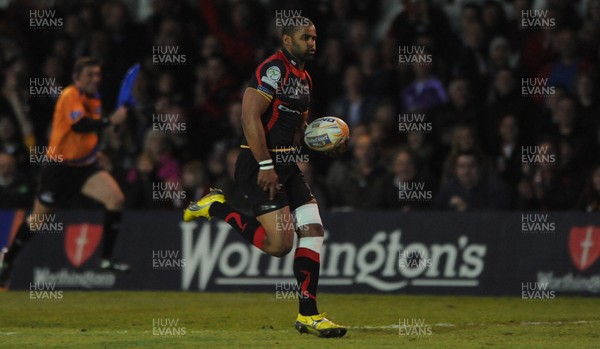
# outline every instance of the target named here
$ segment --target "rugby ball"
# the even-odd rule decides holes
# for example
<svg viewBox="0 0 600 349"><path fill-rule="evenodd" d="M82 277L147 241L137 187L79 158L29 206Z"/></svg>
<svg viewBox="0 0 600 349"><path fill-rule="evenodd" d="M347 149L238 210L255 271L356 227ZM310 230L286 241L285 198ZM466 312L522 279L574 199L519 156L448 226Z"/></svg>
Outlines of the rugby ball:
<svg viewBox="0 0 600 349"><path fill-rule="evenodd" d="M331 116L325 116L317 119L310 123L305 130L304 137L305 144L311 149L318 151L328 151L335 148L349 138L349 129L346 123L339 118Z"/></svg>

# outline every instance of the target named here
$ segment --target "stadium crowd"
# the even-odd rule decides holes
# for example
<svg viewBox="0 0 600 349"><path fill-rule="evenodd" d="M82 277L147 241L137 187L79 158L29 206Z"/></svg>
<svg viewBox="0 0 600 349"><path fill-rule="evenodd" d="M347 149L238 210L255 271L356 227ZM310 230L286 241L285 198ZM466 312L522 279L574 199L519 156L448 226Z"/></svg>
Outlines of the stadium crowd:
<svg viewBox="0 0 600 349"><path fill-rule="evenodd" d="M329 114L343 118L351 128L350 150L342 157L334 160L309 150L309 161L300 164L321 207L332 209L455 210L565 210L600 211L600 109L598 69L600 65L600 0L437 1L433 0L311 0L285 1L155 0L140 8L136 1L52 1L52 8L42 8L37 0L19 0L0 10L0 209L31 207L39 165L30 161L31 147L46 145L57 94L35 95L31 89L32 79L49 87L66 87L71 81L71 68L76 57L90 55L102 61L103 77L101 92L105 114L116 108L120 85L128 69L138 63L142 66L133 90L136 102L129 107L128 122L122 127L106 129L102 135L102 166L117 178L125 192L128 208L181 208L205 194L212 185L223 189L234 206L247 208L233 178L235 161L243 135L241 125L241 96L256 65L279 48L278 16L294 13L313 19L318 32L317 59L306 66L315 84L311 100L311 119ZM152 195L157 183L176 183L187 195L177 200L156 200ZM32 28L32 10L56 10L46 14L61 24L50 27ZM157 46L175 48L179 63L156 63ZM176 115L177 131L157 130L156 124L162 116ZM522 18L537 16L547 24L530 27ZM96 207L83 197L71 203L72 207ZM403 60L406 55L423 59L417 64ZM526 12L534 9L548 12Z"/></svg>

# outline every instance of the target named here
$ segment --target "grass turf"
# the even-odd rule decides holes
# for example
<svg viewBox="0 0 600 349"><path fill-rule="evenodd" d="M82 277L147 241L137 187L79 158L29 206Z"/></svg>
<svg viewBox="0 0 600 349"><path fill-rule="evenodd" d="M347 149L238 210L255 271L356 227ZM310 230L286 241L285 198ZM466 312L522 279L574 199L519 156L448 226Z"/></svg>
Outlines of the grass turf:
<svg viewBox="0 0 600 349"><path fill-rule="evenodd" d="M386 295L346 295L326 294L320 295L320 310L328 311L331 320L351 327L346 337L339 339L323 339L308 335L299 335L293 327L297 309L297 302L277 300L273 294L259 293L127 292L93 292L63 291L63 300L31 300L28 292L0 292L0 348L185 348L372 348L545 348L600 348L600 298L561 297L545 301L531 301L512 298ZM399 321L405 321L409 324L423 319L431 335L406 335L406 327L399 333ZM163 321L154 327L152 321Z"/></svg>

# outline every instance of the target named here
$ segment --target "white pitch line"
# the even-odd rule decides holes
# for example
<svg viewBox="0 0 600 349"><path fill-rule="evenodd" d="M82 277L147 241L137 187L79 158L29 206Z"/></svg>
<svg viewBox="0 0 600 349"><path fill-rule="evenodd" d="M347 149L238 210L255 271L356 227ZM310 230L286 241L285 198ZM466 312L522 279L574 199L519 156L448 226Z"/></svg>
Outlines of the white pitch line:
<svg viewBox="0 0 600 349"><path fill-rule="evenodd" d="M553 325L589 324L592 323L600 323L600 320L577 320L575 321L564 321L542 322L538 321L528 322L521 322L519 326L530 326ZM356 330L372 330L399 329L400 325L395 323L394 325L374 326L348 326L349 329ZM469 326L479 326L487 324L469 323L460 325L449 323L438 323L434 324L425 324L422 326L402 326L408 328L417 327L446 327ZM130 332L126 330L110 331L96 330L87 330L90 332L96 334L102 333L103 334L125 334ZM0 336L18 335L20 332L0 332ZM190 330L189 333L202 333L208 331L206 330ZM505 325L502 323L490 323L490 325ZM289 332L292 330L278 330L278 332ZM144 333L150 333L149 329L141 332ZM218 330L207 330L209 331L216 331Z"/></svg>
<svg viewBox="0 0 600 349"><path fill-rule="evenodd" d="M585 324L594 323L600 323L600 320L577 320L575 321L564 321L542 322L522 322L518 325L525 326L555 325ZM374 329L397 329L401 326L398 323L393 325L375 326L349 326L350 329L363 329L367 330ZM425 324L422 326L437 327L446 327L469 326L474 326L487 325L485 324L471 323L460 325L449 323L438 323L434 324ZM489 323L495 325L504 325L501 323ZM404 326L408 328L415 327L420 327L418 326Z"/></svg>

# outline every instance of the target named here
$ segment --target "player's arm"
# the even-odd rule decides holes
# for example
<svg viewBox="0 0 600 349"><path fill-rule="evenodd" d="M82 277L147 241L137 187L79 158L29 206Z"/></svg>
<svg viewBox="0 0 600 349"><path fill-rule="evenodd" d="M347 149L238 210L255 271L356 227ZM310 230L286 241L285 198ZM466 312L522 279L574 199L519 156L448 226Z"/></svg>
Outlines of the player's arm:
<svg viewBox="0 0 600 349"><path fill-rule="evenodd" d="M271 159L266 143L265 131L261 119L261 115L266 112L270 104L270 101L259 93L256 89L250 87L246 89L243 97L242 106L242 123L243 131L249 146L257 162Z"/></svg>
<svg viewBox="0 0 600 349"><path fill-rule="evenodd" d="M125 120L127 113L126 107L122 106L117 109L109 116L104 118L98 119L94 119L84 114L78 117L75 121L71 126L72 130L79 133L87 133L100 131L104 128L111 125L119 125ZM77 113L76 111L71 113Z"/></svg>
<svg viewBox="0 0 600 349"><path fill-rule="evenodd" d="M265 161L272 160L266 144L266 140L265 131L261 119L261 115L267 111L271 102L254 88L248 87L244 94L242 104L242 123L243 131L249 147L258 163ZM269 191L271 201L278 189L278 178L273 165L262 166L259 171L257 183L263 190Z"/></svg>

